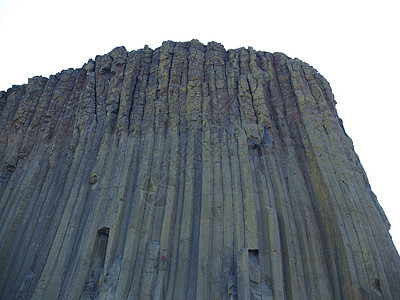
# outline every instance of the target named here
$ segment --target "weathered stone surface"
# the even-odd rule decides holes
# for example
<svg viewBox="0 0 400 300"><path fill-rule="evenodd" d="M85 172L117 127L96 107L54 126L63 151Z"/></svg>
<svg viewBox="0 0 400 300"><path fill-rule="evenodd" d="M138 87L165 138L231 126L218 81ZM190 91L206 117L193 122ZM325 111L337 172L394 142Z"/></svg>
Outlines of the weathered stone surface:
<svg viewBox="0 0 400 300"><path fill-rule="evenodd" d="M195 40L185 43L166 42L156 50L148 48L130 52L120 47L87 63L80 69L69 69L48 78L34 77L24 86L14 86L0 96L0 299L28 298L39 299L366 299L400 299L400 260L388 233L389 223L371 190L350 138L346 134L337 115L334 98L328 83L317 71L305 63L278 53L273 54L249 49L225 50L223 46L214 42L204 45Z"/></svg>

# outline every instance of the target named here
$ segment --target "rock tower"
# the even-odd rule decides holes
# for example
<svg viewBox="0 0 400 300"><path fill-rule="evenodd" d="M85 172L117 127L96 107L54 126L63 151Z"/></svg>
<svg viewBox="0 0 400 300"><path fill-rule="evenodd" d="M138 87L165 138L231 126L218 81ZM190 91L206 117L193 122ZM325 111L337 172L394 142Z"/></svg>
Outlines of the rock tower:
<svg viewBox="0 0 400 300"><path fill-rule="evenodd" d="M365 173L337 114L333 94L327 81L312 67L297 59L292 59L281 53L271 53L242 48L229 51L215 41L206 45L195 40L184 43L168 41L155 50L148 48L128 52L122 46L83 65L81 69L68 69L48 78L34 77L26 85L14 86L0 96L0 299L295 299L400 299L400 259L389 234L389 222L371 190Z"/></svg>

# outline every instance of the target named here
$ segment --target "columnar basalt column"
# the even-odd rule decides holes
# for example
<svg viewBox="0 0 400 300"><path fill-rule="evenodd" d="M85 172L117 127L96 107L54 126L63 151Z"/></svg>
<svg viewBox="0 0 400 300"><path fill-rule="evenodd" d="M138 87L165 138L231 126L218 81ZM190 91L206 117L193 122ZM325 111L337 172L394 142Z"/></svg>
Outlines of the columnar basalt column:
<svg viewBox="0 0 400 300"><path fill-rule="evenodd" d="M14 86L0 95L0 299L277 299L400 299L400 259L389 234L390 225L370 187L365 173L335 109L335 101L328 82L312 67L297 59L292 59L281 53L271 53L246 49L225 50L221 44L211 42L206 45L195 40L184 43L168 41L155 50L147 48L129 52L120 47L83 65L81 69L67 69L49 78L33 77L26 85Z"/></svg>

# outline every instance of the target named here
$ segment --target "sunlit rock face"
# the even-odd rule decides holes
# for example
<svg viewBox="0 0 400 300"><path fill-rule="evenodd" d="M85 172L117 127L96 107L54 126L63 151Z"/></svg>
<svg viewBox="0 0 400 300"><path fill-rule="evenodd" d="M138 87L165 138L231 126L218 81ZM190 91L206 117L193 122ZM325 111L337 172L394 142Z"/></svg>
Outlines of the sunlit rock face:
<svg viewBox="0 0 400 300"><path fill-rule="evenodd" d="M388 232L390 225L370 188L363 169L335 109L335 101L328 83L315 69L305 63L281 54L244 49L226 50L222 45L214 42L204 45L194 40L186 43L166 42L155 50L148 48L130 52L121 47L90 61L81 68L65 70L48 78L34 77L24 86L15 86L0 94L0 298L7 299L293 299L400 299L400 260Z"/></svg>

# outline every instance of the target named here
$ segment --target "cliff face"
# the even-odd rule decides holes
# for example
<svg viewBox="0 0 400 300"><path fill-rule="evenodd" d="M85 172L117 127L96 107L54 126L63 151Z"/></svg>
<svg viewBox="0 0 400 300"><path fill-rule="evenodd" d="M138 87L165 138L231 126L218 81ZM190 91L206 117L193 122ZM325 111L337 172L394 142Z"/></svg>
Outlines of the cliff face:
<svg viewBox="0 0 400 300"><path fill-rule="evenodd" d="M221 44L192 41L185 43L166 42L156 50L147 48L130 52L121 47L90 61L80 69L65 70L49 78L35 77L26 85L13 87L0 95L0 299L28 298L39 299L376 299L396 299L400 294L400 260L388 232L389 224L370 187L359 160L335 110L335 101L328 83L316 70L302 62L279 53L274 54L247 49L225 50Z"/></svg>

